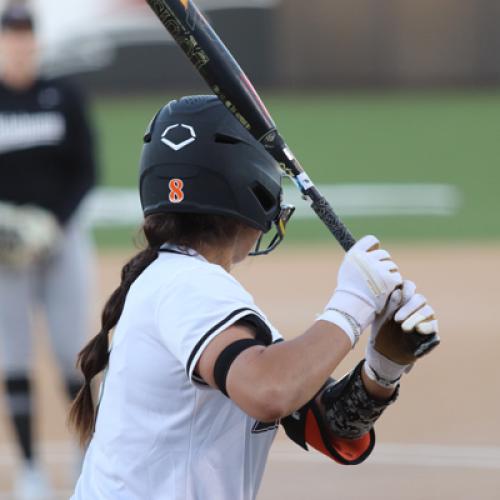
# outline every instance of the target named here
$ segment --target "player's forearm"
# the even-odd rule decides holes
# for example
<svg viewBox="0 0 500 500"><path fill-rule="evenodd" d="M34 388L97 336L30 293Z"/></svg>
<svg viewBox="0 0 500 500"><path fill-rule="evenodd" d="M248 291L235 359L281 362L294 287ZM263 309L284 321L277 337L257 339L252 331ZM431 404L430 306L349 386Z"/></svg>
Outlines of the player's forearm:
<svg viewBox="0 0 500 500"><path fill-rule="evenodd" d="M289 415L312 399L352 347L348 337L338 326L321 321L316 323L301 336L293 340L276 344L264 349L253 349L243 353L235 361L229 372L227 386L230 396L245 411L260 419L273 420Z"/></svg>
<svg viewBox="0 0 500 500"><path fill-rule="evenodd" d="M369 378L364 369L361 372L361 378L364 386L368 394L373 398L377 400L383 401L391 398L396 391L396 387L390 388L382 387L374 381Z"/></svg>
<svg viewBox="0 0 500 500"><path fill-rule="evenodd" d="M233 365L227 374L226 387L231 398L245 411L253 416L251 412L264 413L270 420L288 415L299 409L313 398L333 371L354 345L361 334L373 321L377 312L383 310L388 298L394 289L403 282L397 266L390 258L388 252L379 248L379 242L374 236L367 236L358 242L347 254L339 271L336 289L319 320L303 335L291 341L273 345L267 348L252 347L235 359Z"/></svg>

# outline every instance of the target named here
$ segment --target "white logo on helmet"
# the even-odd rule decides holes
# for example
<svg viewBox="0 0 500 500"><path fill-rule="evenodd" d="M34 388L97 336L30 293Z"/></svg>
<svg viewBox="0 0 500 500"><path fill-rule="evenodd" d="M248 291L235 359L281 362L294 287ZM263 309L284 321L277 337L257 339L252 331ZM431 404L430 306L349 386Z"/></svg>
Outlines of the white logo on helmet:
<svg viewBox="0 0 500 500"><path fill-rule="evenodd" d="M182 149L195 141L197 136L193 127L188 125L182 124L176 124L170 126L166 128L161 137L161 141L175 151L178 151ZM188 136L186 139L178 143L174 142L168 138L169 133L173 130L180 127L186 130L186 136Z"/></svg>

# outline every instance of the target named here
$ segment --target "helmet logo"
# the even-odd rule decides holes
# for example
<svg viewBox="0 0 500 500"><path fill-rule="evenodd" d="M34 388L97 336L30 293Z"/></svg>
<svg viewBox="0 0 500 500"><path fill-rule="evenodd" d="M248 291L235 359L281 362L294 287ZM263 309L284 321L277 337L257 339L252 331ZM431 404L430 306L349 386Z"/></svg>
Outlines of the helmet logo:
<svg viewBox="0 0 500 500"><path fill-rule="evenodd" d="M170 202L175 204L183 202L185 196L183 190L184 186L184 182L180 179L174 178L169 181L169 190L170 188L169 197Z"/></svg>
<svg viewBox="0 0 500 500"><path fill-rule="evenodd" d="M161 141L175 151L178 151L182 149L195 141L197 136L193 127L188 125L182 124L176 124L170 126L166 128L161 137ZM182 136L185 136L185 138L179 142L174 142L173 137L174 133L172 131L179 128L183 129ZM181 131L178 131L176 135L179 137ZM170 139L167 137L170 135Z"/></svg>

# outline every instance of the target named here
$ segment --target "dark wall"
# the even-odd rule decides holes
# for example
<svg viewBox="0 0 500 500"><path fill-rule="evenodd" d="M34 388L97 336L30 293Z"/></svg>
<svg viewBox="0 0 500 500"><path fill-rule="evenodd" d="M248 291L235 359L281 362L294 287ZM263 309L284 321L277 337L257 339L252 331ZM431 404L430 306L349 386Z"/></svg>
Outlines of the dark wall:
<svg viewBox="0 0 500 500"><path fill-rule="evenodd" d="M284 0L276 9L232 9L211 12L210 18L218 32L258 87L286 88L346 86L419 86L500 84L500 0ZM178 48L170 42L155 45L122 47L110 68L81 76L83 83L98 91L156 91L169 88L205 91L206 87Z"/></svg>
<svg viewBox="0 0 500 500"><path fill-rule="evenodd" d="M280 80L297 86L351 84L432 85L500 82L500 2L495 0L369 0L286 0L282 5L280 15L279 57L282 62Z"/></svg>
<svg viewBox="0 0 500 500"><path fill-rule="evenodd" d="M129 46L118 49L114 61L111 66L97 72L89 72L78 77L86 87L97 92L114 92L119 91L128 92L148 90L159 91L166 88L187 89L205 91L206 86L178 47L173 43L164 43ZM260 86L271 86L277 81L275 36L276 28L276 12L263 9L234 9L217 11L210 14L209 18L216 30L231 50L250 77ZM168 35L165 31L166 40Z"/></svg>

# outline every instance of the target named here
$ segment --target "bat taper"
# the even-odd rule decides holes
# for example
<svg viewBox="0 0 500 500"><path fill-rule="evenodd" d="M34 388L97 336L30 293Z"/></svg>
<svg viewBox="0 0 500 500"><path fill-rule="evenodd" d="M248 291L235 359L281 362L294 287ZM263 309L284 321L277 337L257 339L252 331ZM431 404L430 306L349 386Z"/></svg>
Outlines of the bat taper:
<svg viewBox="0 0 500 500"><path fill-rule="evenodd" d="M277 161L285 173L293 179L304 197L311 201L311 207L346 252L357 242L348 229L335 212L329 203L313 183L280 134L269 112L251 83L235 59L192 0L146 0L156 15L212 90L241 123L266 149ZM427 353L439 344L438 336L421 338L416 332L412 338L420 355Z"/></svg>

